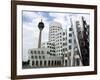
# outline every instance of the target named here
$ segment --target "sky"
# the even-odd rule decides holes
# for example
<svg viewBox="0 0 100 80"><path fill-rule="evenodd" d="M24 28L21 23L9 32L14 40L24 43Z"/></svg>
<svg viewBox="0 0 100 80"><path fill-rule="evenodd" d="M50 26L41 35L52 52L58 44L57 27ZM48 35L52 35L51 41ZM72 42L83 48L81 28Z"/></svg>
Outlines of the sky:
<svg viewBox="0 0 100 80"><path fill-rule="evenodd" d="M87 14L83 13L85 14L81 13L82 14L77 13L73 13L69 12L65 13L55 12L48 12L32 11L22 11L22 27L23 31L22 33L23 37L22 41L23 45L23 61L27 61L28 59L28 50L33 48L37 48L38 44L38 39L39 33L38 24L41 20L42 18L42 22L43 22L45 26L42 32L42 42L47 42L48 40L49 24L54 21L61 23L63 29L66 29L67 26L70 26L70 18L75 18L75 19L82 16L83 16L89 25L90 21L90 15L86 13Z"/></svg>

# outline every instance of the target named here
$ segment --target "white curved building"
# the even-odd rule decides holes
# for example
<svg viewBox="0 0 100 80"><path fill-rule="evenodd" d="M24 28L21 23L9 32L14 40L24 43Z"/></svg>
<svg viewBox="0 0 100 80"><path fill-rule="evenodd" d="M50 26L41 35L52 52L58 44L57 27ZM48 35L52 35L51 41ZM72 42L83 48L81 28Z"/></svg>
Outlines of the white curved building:
<svg viewBox="0 0 100 80"><path fill-rule="evenodd" d="M58 31L62 30L62 25L58 22L54 22L56 21L52 22L49 24L49 40L51 43L55 43L56 37L55 37Z"/></svg>

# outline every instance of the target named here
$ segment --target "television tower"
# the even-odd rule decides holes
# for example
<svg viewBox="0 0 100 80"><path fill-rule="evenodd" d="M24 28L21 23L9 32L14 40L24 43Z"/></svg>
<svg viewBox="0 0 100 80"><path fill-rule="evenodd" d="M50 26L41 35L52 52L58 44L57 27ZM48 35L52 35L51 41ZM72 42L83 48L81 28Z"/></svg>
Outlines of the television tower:
<svg viewBox="0 0 100 80"><path fill-rule="evenodd" d="M44 27L44 23L42 22L42 18L40 23L39 21L38 27L40 31L39 34L38 47L39 48L41 48L41 43L42 31Z"/></svg>

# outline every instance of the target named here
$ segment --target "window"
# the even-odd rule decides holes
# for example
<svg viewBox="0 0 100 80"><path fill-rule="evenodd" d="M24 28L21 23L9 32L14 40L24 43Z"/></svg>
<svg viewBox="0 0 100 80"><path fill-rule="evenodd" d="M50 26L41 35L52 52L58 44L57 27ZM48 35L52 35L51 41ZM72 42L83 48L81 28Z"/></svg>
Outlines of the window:
<svg viewBox="0 0 100 80"><path fill-rule="evenodd" d="M85 46L85 42L81 41L80 40L80 44L81 46Z"/></svg>
<svg viewBox="0 0 100 80"><path fill-rule="evenodd" d="M65 51L64 47L63 50L64 51Z"/></svg>
<svg viewBox="0 0 100 80"><path fill-rule="evenodd" d="M31 49L30 53L33 54L33 51Z"/></svg>
<svg viewBox="0 0 100 80"><path fill-rule="evenodd" d="M66 38L63 38L63 42L65 39Z"/></svg>
<svg viewBox="0 0 100 80"><path fill-rule="evenodd" d="M48 54L51 52L47 51L47 55Z"/></svg>
<svg viewBox="0 0 100 80"><path fill-rule="evenodd" d="M50 61L48 61L48 65L50 66Z"/></svg>
<svg viewBox="0 0 100 80"><path fill-rule="evenodd" d="M69 49L73 48L71 46L71 45L69 45Z"/></svg>
<svg viewBox="0 0 100 80"><path fill-rule="evenodd" d="M52 50L49 51L52 52Z"/></svg>
<svg viewBox="0 0 100 80"><path fill-rule="evenodd" d="M88 52L87 49L82 49L82 53L85 54L89 53Z"/></svg>
<svg viewBox="0 0 100 80"><path fill-rule="evenodd" d="M68 43L63 43L63 46L66 46L67 44Z"/></svg>
<svg viewBox="0 0 100 80"><path fill-rule="evenodd" d="M44 54L44 51L40 52L43 54Z"/></svg>
<svg viewBox="0 0 100 80"><path fill-rule="evenodd" d="M69 37L72 37L72 35L73 34L69 33Z"/></svg>
<svg viewBox="0 0 100 80"><path fill-rule="evenodd" d="M43 59L45 59L45 56L43 56Z"/></svg>
<svg viewBox="0 0 100 80"><path fill-rule="evenodd" d="M40 51L37 52L40 54Z"/></svg>
<svg viewBox="0 0 100 80"><path fill-rule="evenodd" d="M67 51L67 48L64 49Z"/></svg>
<svg viewBox="0 0 100 80"><path fill-rule="evenodd" d="M32 61L32 65L34 65L34 61Z"/></svg>
<svg viewBox="0 0 100 80"><path fill-rule="evenodd" d="M40 61L40 66L42 66L42 61Z"/></svg>
<svg viewBox="0 0 100 80"><path fill-rule="evenodd" d="M58 61L55 61L55 66L57 62Z"/></svg>
<svg viewBox="0 0 100 80"><path fill-rule="evenodd" d="M52 67L53 65L53 60L52 62Z"/></svg>
<svg viewBox="0 0 100 80"><path fill-rule="evenodd" d="M33 52L36 54L36 51Z"/></svg>
<svg viewBox="0 0 100 80"><path fill-rule="evenodd" d="M69 39L69 43L72 43L72 41L73 40Z"/></svg>
<svg viewBox="0 0 100 80"><path fill-rule="evenodd" d="M36 61L36 65L38 66L38 61Z"/></svg>
<svg viewBox="0 0 100 80"><path fill-rule="evenodd" d="M35 57L31 56L31 60L32 59Z"/></svg>
<svg viewBox="0 0 100 80"><path fill-rule="evenodd" d="M67 60L65 60L65 66L67 66Z"/></svg>
<svg viewBox="0 0 100 80"><path fill-rule="evenodd" d="M37 56L34 57L37 59Z"/></svg>
<svg viewBox="0 0 100 80"><path fill-rule="evenodd" d="M69 28L69 31L72 31L72 28Z"/></svg>
<svg viewBox="0 0 100 80"><path fill-rule="evenodd" d="M79 66L79 62L80 63L78 58L77 60L76 58L76 62L77 66Z"/></svg>
<svg viewBox="0 0 100 80"><path fill-rule="evenodd" d="M44 65L46 66L46 61L44 61Z"/></svg>
<svg viewBox="0 0 100 80"><path fill-rule="evenodd" d="M65 35L64 31L63 34L64 35Z"/></svg>
<svg viewBox="0 0 100 80"><path fill-rule="evenodd" d="M74 43L76 43L76 40L74 38Z"/></svg>

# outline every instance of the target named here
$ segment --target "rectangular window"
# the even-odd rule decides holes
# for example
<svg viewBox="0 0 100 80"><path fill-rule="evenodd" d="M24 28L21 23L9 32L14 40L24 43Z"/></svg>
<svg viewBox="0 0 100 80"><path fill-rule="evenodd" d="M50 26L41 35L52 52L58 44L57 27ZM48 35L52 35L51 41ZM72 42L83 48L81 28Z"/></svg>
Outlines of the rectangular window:
<svg viewBox="0 0 100 80"><path fill-rule="evenodd" d="M36 51L33 52L36 54Z"/></svg>
<svg viewBox="0 0 100 80"><path fill-rule="evenodd" d="M64 31L63 34L64 35L65 35Z"/></svg>
<svg viewBox="0 0 100 80"><path fill-rule="evenodd" d="M67 48L65 48L66 50L67 52Z"/></svg>
<svg viewBox="0 0 100 80"><path fill-rule="evenodd" d="M33 56L31 56L31 59L33 59Z"/></svg>
<svg viewBox="0 0 100 80"><path fill-rule="evenodd" d="M44 51L41 51L42 54L44 54Z"/></svg>
<svg viewBox="0 0 100 80"><path fill-rule="evenodd" d="M69 49L73 48L71 46L71 45L69 45Z"/></svg>
<svg viewBox="0 0 100 80"><path fill-rule="evenodd" d="M37 56L35 56L35 59L37 59Z"/></svg>
<svg viewBox="0 0 100 80"><path fill-rule="evenodd" d="M76 63L78 67L79 65L79 61L80 63L79 59L76 59Z"/></svg>
<svg viewBox="0 0 100 80"><path fill-rule="evenodd" d="M72 41L73 40L69 39L69 43L72 43Z"/></svg>
<svg viewBox="0 0 100 80"><path fill-rule="evenodd" d="M63 38L63 42L65 39L66 38Z"/></svg>
<svg viewBox="0 0 100 80"><path fill-rule="evenodd" d="M72 37L72 35L73 34L69 33L69 37Z"/></svg>
<svg viewBox="0 0 100 80"><path fill-rule="evenodd" d="M72 31L72 28L69 28L69 31Z"/></svg>
<svg viewBox="0 0 100 80"><path fill-rule="evenodd" d="M40 54L40 51L38 51L38 54Z"/></svg>
<svg viewBox="0 0 100 80"><path fill-rule="evenodd" d="M30 53L33 54L33 51L31 49Z"/></svg>

